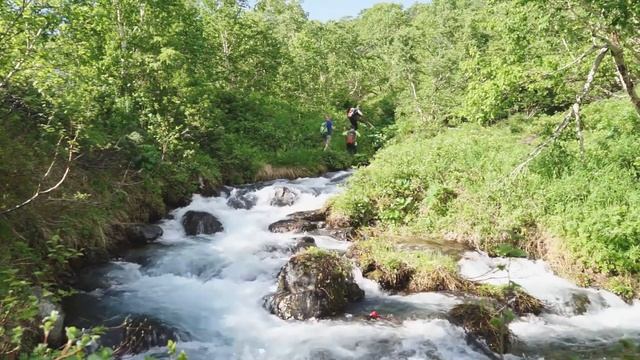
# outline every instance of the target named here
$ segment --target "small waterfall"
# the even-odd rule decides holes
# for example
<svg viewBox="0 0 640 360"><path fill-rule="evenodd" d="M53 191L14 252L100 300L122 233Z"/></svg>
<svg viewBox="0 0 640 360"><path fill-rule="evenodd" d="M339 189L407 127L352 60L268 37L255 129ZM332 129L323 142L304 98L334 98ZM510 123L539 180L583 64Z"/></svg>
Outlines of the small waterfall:
<svg viewBox="0 0 640 360"><path fill-rule="evenodd" d="M387 294L355 269L355 278L366 294L364 301L349 308L344 316L333 319L300 322L282 320L268 313L262 306L262 297L276 289L276 275L291 255L286 249L301 235L270 233L267 226L294 212L321 208L329 198L339 192L348 172L336 172L323 177L275 181L229 190L225 196L210 198L195 195L187 207L175 210L172 217L161 224L164 234L158 243L132 250L119 261L87 270L81 278L82 292L66 307L75 325L86 326L115 323L129 314L148 317L173 329L179 338L178 348L185 351L191 360L240 359L486 359L484 355L466 344L464 330L449 323L445 317L446 312L464 299L447 294L425 293L405 296ZM519 347L520 353L545 355L541 348L563 349L569 346L597 346L625 337L640 338L640 304L628 305L608 292L580 288L552 274L541 261L512 260L509 276L533 295L543 300L552 311L541 316L518 319L510 326L524 345ZM500 261L479 253L467 253L459 264L463 275L474 280L497 284L506 283L507 274L497 268ZM182 216L189 210L210 212L224 225L224 231L211 235L186 236L181 223ZM277 190L285 187L295 193L298 199L290 206L271 206L271 200ZM319 247L345 252L350 244L327 236L313 235ZM574 293L586 294L589 301L583 314L577 316L570 302ZM366 316L373 308L382 314L386 320L374 322L366 320ZM146 353L130 357L136 359L165 353L165 348L153 348Z"/></svg>

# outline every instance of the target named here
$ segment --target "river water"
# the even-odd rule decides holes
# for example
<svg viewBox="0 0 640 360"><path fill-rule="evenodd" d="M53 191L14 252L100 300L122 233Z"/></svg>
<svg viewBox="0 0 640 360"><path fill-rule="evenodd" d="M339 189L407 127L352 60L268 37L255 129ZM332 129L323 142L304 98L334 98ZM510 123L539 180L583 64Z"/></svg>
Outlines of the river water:
<svg viewBox="0 0 640 360"><path fill-rule="evenodd" d="M88 326L116 323L128 315L149 317L169 327L179 337L178 348L185 351L191 360L234 359L487 359L485 355L466 343L464 330L449 323L445 317L446 312L464 299L447 294L424 293L405 296L385 294L376 284L356 273L356 280L366 293L364 301L348 309L346 315L331 320L285 321L270 314L262 307L263 297L276 289L276 274L292 254L281 250L295 241L293 234L272 234L267 229L268 225L293 212L321 208L331 196L339 192L348 172L337 172L320 177L270 182L215 198L207 198L195 195L190 205L172 212L173 219L162 221L164 234L157 244L131 251L118 261L83 271L81 292L66 302L69 325ZM518 339L510 358L532 358L563 359L572 354L585 359L613 358L620 338L640 342L640 302L630 306L609 292L582 288L554 275L542 261L511 260L508 273L499 270L506 259L492 259L480 253L468 252L460 260L461 275L477 281L503 285L509 277L531 294L543 300L549 310L538 317L531 316L518 319L509 326ZM222 221L225 231L211 236L186 237L180 221L187 210L208 211ZM285 186L300 194L294 206L272 207L270 201L277 189ZM227 206L228 197L240 192L254 196L258 203L248 211ZM345 252L350 244L325 236L314 236L318 246ZM390 320L371 322L363 318L374 309ZM155 348L131 358L143 359L145 355L163 356L165 349ZM582 311L576 311L575 297L582 299Z"/></svg>

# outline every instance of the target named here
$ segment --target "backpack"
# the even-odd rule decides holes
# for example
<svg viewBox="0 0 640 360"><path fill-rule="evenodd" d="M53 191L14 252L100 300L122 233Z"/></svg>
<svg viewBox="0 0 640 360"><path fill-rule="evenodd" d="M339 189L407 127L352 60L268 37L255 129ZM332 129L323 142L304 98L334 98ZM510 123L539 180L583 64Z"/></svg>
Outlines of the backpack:
<svg viewBox="0 0 640 360"><path fill-rule="evenodd" d="M355 131L349 131L347 134L346 139L346 143L351 145L356 143L356 135Z"/></svg>
<svg viewBox="0 0 640 360"><path fill-rule="evenodd" d="M324 136L328 134L328 130L326 122L323 122L320 128L320 133L323 137Z"/></svg>

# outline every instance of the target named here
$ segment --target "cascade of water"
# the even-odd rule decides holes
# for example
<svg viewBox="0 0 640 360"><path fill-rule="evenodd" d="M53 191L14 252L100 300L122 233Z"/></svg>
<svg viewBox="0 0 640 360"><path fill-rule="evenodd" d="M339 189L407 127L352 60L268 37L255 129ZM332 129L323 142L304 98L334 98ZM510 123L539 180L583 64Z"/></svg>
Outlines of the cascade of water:
<svg viewBox="0 0 640 360"><path fill-rule="evenodd" d="M466 344L464 330L450 324L444 317L445 312L463 299L444 294L428 293L405 296L385 294L374 282L366 279L356 269L354 277L366 294L364 302L348 308L346 316L333 319L299 322L282 320L268 313L262 306L263 296L274 291L276 274L292 254L283 250L293 244L297 235L270 233L267 226L293 212L320 208L332 196L341 190L339 185L348 173L338 172L324 177L276 181L229 192L231 197L248 195L246 209L231 207L227 197L207 198L195 195L190 205L173 211L173 219L162 222L164 234L158 243L130 252L124 259L85 273L84 283L93 283L95 290L88 285L81 301L74 303L73 316L80 325L89 326L128 314L149 316L171 326L180 336L179 348L185 350L192 360L207 359L482 359L486 357ZM607 337L640 336L640 305L628 306L611 294L577 287L547 271L543 263L517 260L511 265L511 277L533 295L538 297L558 312L535 318L522 318L513 324L512 329L519 338L534 345L524 350L534 352L535 345L555 336L567 344L593 344ZM498 261L477 253L468 253L460 263L462 275L486 282L503 283L505 274L495 269ZM186 236L180 219L189 210L210 212L224 225L224 231L211 235ZM585 292L591 302L585 315L573 315L566 303L573 292ZM298 196L293 206L271 206L273 194L285 185ZM346 252L349 244L326 236L314 236L318 247ZM364 317L373 308L385 315L393 315L393 321L369 322ZM145 355L163 353L164 349L156 348L132 358L143 359Z"/></svg>

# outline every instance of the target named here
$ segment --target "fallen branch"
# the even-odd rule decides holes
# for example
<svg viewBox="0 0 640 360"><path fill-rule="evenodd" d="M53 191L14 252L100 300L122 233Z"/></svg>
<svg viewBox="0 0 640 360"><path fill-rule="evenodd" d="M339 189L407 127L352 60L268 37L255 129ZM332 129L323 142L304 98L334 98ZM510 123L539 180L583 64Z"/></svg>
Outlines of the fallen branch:
<svg viewBox="0 0 640 360"><path fill-rule="evenodd" d="M579 109L584 99L590 90L598 69L607 52L610 50L608 45L601 48L596 57L583 87L582 91L576 98L575 102L560 124L556 128L550 137L545 141L540 144L531 152L526 160L520 164L511 172L510 177L513 178L517 177L528 164L534 159L548 146L556 141L569 124L572 118L575 118L578 123L579 121ZM580 137L583 135L579 124L577 130L579 129ZM581 151L583 151L583 142L581 139Z"/></svg>

